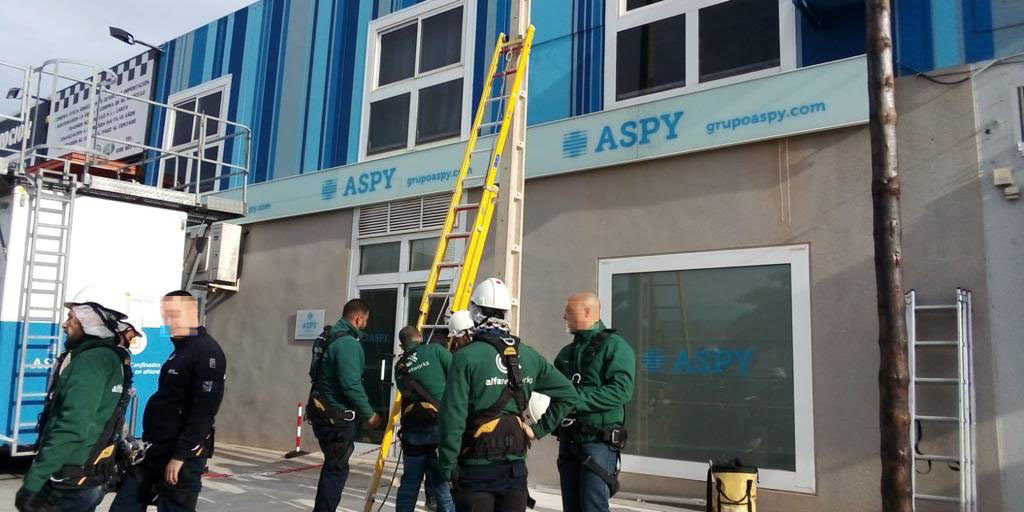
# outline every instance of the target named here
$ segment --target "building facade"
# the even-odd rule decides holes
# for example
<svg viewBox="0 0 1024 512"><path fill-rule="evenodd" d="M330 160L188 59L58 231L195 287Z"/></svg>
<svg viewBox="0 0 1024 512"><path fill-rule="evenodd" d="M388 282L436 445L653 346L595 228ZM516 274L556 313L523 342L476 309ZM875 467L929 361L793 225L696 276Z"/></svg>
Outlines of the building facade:
<svg viewBox="0 0 1024 512"><path fill-rule="evenodd" d="M879 508L878 363L862 0L577 0L534 3L535 46L529 69L527 167L521 334L549 358L570 340L561 317L566 296L581 289L599 292L605 321L631 341L638 355L637 393L628 410L630 444L623 459L624 491L702 497L706 460L736 459L760 467L765 510L873 510ZM225 441L284 449L290 441L293 406L308 392L309 341L294 339L298 311L323 310L332 322L347 299L360 295L373 306L364 379L377 409L388 408L397 328L413 322L493 44L509 22L509 2L488 0L264 0L165 44L155 88L157 100L238 121L253 128L251 143L228 140L206 147L212 160L249 155L251 166L240 291L210 306L207 322L233 361L217 436ZM903 174L905 283L925 303L950 303L957 286L973 290L980 510L1005 510L1024 497L1020 384L1024 362L1013 343L1022 331L1024 232L1020 207L992 182L994 169L1021 167L1021 25L1024 9L999 1L906 0L896 4L900 165ZM150 144L186 148L201 135L192 116L180 113L151 121ZM918 481L936 493L955 493L956 472L940 463ZM535 484L558 485L550 450L535 450L530 466ZM148 183L174 187L189 170L165 161L148 169ZM921 449L949 447L951 432L925 428ZM238 196L235 180L211 181L208 192ZM922 400L941 408L950 400L937 396Z"/></svg>

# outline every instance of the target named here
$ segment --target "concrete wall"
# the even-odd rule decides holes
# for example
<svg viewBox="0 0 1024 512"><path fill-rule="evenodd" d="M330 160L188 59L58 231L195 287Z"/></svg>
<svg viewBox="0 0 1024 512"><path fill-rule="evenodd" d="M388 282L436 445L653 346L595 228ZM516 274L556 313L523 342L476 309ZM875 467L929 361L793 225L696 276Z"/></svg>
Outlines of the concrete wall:
<svg viewBox="0 0 1024 512"><path fill-rule="evenodd" d="M352 222L352 211L340 211L246 226L240 291L209 310L207 321L211 334L221 343L227 355L228 367L225 398L217 420L217 440L245 445L287 450L294 448L296 403L306 401L309 390L309 369L311 342L293 340L297 309L326 309L326 322L336 321L347 298ZM318 449L310 434L303 439L307 450Z"/></svg>
<svg viewBox="0 0 1024 512"><path fill-rule="evenodd" d="M997 384L995 400L999 446L999 457L1005 503L1024 503L1024 417L1024 394L1020 392L1024 378L1024 352L1019 345L1024 328L1024 212L1024 203L1005 199L1001 190L993 185L992 170L1001 167L1012 167L1017 184L1024 185L1024 158L1016 146L1021 139L1021 131L1016 88L1024 85L1024 64L995 65L973 80L974 89L984 226L986 267L990 284L988 300L991 305L991 330L993 378Z"/></svg>
<svg viewBox="0 0 1024 512"><path fill-rule="evenodd" d="M879 510L877 328L872 248L869 139L865 126L530 181L527 187L521 336L550 358L568 341L561 318L565 297L575 290L597 288L597 261L603 258L809 242L811 251L814 420L817 496L764 491L760 503L766 511ZM325 307L334 319L345 298L351 227L351 212L335 212L250 226L241 291L210 313L210 327L229 353L228 395L219 420L221 440L284 449L290 445L294 403L305 398L309 345L290 340L296 308ZM980 456L981 510L1002 510L997 465L984 244L970 85L947 88L909 77L898 83L899 128L904 197L905 283L920 292L921 302L951 303L956 285L975 291ZM625 491L695 497L703 496L703 483L630 474L623 477ZM535 448L530 465L533 484L558 485L551 440ZM490 271L489 259L482 264L481 278Z"/></svg>

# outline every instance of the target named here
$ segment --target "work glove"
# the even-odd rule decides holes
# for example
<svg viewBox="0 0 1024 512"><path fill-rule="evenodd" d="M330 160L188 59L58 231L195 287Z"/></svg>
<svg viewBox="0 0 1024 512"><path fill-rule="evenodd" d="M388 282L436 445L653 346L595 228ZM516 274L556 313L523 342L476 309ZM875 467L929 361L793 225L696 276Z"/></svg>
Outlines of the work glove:
<svg viewBox="0 0 1024 512"><path fill-rule="evenodd" d="M52 498L43 492L34 493L22 487L16 494L15 507L19 512L59 512Z"/></svg>

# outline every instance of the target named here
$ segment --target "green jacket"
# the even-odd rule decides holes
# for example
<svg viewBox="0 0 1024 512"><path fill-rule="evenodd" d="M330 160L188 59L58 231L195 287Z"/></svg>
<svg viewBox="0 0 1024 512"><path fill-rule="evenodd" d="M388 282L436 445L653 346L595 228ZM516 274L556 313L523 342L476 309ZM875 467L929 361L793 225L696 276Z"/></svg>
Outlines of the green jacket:
<svg viewBox="0 0 1024 512"><path fill-rule="evenodd" d="M624 420L624 405L633 398L635 381L636 359L633 348L618 334L609 334L597 349L588 367L583 367L588 345L606 328L599 320L589 329L576 333L573 342L562 349L555 359L554 366L571 380L574 373L580 373L581 379L577 386L578 396L573 415L582 425L599 428L622 427Z"/></svg>
<svg viewBox="0 0 1024 512"><path fill-rule="evenodd" d="M419 344L405 353L403 357L408 356L408 365L409 371L406 377L396 375L396 384L403 397L403 402L407 397L417 401L426 399L417 395L409 385L408 380L414 379L439 403L444 395L446 379L452 359L452 354L440 344L429 343L427 344Z"/></svg>
<svg viewBox="0 0 1024 512"><path fill-rule="evenodd" d="M66 465L84 465L120 401L124 379L122 362L116 352L105 348L87 349L102 344L117 344L113 338L101 339L90 337L74 345L70 350L65 368L58 376L47 422L39 438L38 453L24 478L24 487L30 492L39 492L52 474L56 473Z"/></svg>
<svg viewBox="0 0 1024 512"><path fill-rule="evenodd" d="M362 377L365 361L364 350L359 340L364 334L342 317L332 328L332 334L340 336L333 341L324 355L321 369L324 386L324 394L331 407L341 411L351 409L355 410L357 415L364 420L369 419L374 413L362 383ZM311 374L313 369L315 358L311 364Z"/></svg>
<svg viewBox="0 0 1024 512"><path fill-rule="evenodd" d="M485 459L467 458L459 461L459 454L462 447L462 438L472 413L483 411L497 402L507 384L507 376L497 365L497 350L487 342L477 341L462 347L453 356L439 418L441 437L438 449L439 464L444 477L449 480L455 464L484 465L492 462ZM546 412L532 428L538 440L551 432L571 410L577 394L570 381L561 374L534 349L521 343L519 353L527 401L535 390L551 397L551 402ZM504 410L513 414L519 414L515 401L510 401ZM509 456L507 461L526 458Z"/></svg>

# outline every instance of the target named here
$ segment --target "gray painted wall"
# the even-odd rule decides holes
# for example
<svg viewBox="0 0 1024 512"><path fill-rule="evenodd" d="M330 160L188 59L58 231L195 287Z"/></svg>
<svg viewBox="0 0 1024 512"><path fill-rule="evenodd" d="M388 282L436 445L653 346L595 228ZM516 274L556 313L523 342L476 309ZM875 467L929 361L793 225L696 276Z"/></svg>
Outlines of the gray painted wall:
<svg viewBox="0 0 1024 512"><path fill-rule="evenodd" d="M974 79L974 86L981 187L984 224L986 267L990 284L992 359L995 384L995 405L998 415L999 454L1005 503L1024 503L1024 439L1024 395L1021 391L1024 374L1024 353L1020 344L1024 331L1024 205L1020 200L1010 201L1005 199L1001 190L993 185L992 170L1001 167L1012 167L1017 185L1024 185L1024 159L1016 146L1021 136L1016 88L1024 85L1024 63L995 65Z"/></svg>
<svg viewBox="0 0 1024 512"><path fill-rule="evenodd" d="M596 288L599 258L798 243L811 244L813 362L817 496L763 491L760 505L768 511L878 510L877 330L871 232L869 141L866 128L857 127L527 182L521 335L549 358L568 341L561 318L565 297L575 290ZM346 211L251 225L241 291L210 314L211 331L223 342L230 355L228 393L219 421L221 440L282 449L290 448L294 406L307 392L308 344L290 341L295 309L325 306L333 319L345 298L352 215ZM904 215L906 285L920 290L922 302L951 302L956 285L975 290L978 355L982 510L1001 510L999 478L993 478L997 465L988 326L984 246L970 85L946 88L912 78L899 81L900 145L905 202ZM625 491L697 497L703 495L703 483L637 475L624 475ZM530 463L533 484L557 485L552 441L544 440L535 450ZM490 270L489 260L484 260L481 278Z"/></svg>
<svg viewBox="0 0 1024 512"><path fill-rule="evenodd" d="M284 450L293 450L297 403L306 401L309 390L309 369L311 342L293 340L297 309L326 309L326 322L335 322L347 297L349 256L351 243L352 211L340 211L246 226L240 291L208 311L207 323L211 334L221 343L227 355L228 367L225 398L217 420L217 439L225 442ZM308 428L303 440L307 450L316 450L316 443Z"/></svg>

